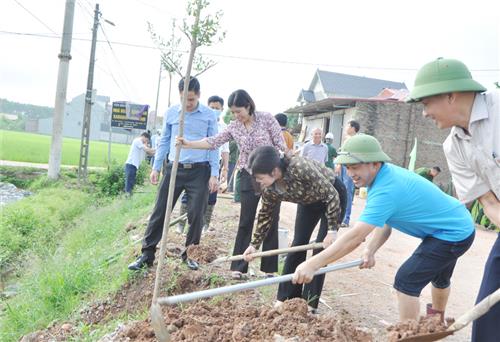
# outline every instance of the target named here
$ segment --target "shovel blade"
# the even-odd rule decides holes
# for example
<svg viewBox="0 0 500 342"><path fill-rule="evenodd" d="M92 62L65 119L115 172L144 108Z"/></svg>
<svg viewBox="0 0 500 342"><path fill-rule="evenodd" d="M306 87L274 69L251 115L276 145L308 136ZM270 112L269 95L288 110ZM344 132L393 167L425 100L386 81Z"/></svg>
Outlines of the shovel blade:
<svg viewBox="0 0 500 342"><path fill-rule="evenodd" d="M156 337L159 342L170 342L170 337L166 325L164 321L163 314L160 305L157 303L153 303L150 310L151 316L151 324L155 333Z"/></svg>
<svg viewBox="0 0 500 342"><path fill-rule="evenodd" d="M452 331L447 331L441 332L431 333L423 335L409 337L398 340L398 342L426 342L437 341L442 339L447 336L451 335L456 331L454 330L450 330Z"/></svg>

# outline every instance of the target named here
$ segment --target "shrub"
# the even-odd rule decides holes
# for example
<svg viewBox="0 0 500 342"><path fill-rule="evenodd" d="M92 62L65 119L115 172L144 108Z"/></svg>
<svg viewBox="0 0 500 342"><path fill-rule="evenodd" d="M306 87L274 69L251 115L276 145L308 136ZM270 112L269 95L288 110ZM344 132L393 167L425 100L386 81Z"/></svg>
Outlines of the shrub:
<svg viewBox="0 0 500 342"><path fill-rule="evenodd" d="M125 179L124 166L119 164L113 163L108 170L102 173L97 175L96 185L100 194L106 196L116 196L120 194L124 189L125 183ZM144 185L144 181L149 169L149 165L144 161L140 166L137 172L136 185Z"/></svg>

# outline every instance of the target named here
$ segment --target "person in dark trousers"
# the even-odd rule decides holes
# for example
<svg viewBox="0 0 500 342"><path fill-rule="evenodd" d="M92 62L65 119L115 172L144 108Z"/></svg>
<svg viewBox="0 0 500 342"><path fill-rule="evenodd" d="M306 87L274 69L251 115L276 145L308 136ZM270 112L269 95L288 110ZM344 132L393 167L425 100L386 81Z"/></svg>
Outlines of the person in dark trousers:
<svg viewBox="0 0 500 342"><path fill-rule="evenodd" d="M218 190L219 160L218 150L205 151L182 149L180 155L172 205L174 206L182 191L186 192L189 198L188 217L190 224L185 243L186 249L182 254L183 262L192 270L198 269L197 262L187 257L187 246L199 244L202 231L203 215L207 202L209 190L213 192ZM179 120L182 105L174 105L166 112L160 143L155 155L155 161L150 176L151 184L157 184L160 170L167 154L170 160L165 162L163 169L163 175L154 208L145 233L142 245L142 255L127 268L137 270L145 266L151 266L154 262L156 246L161 240L166 210L166 205L170 182L170 175L175 155L175 146L175 138L178 134ZM200 84L196 78L190 77L186 102L185 125L184 134L189 139L199 139L217 134L217 123L215 113L209 108L199 103L200 91ZM184 80L180 80L178 87L182 103Z"/></svg>
<svg viewBox="0 0 500 342"><path fill-rule="evenodd" d="M423 115L434 120L439 129L451 129L450 133L443 144L443 147L457 196L462 203L468 204L477 199L483 205L485 214L496 226L500 226L500 90L496 89L489 91L473 79L466 65L459 60L439 58L424 65L417 73L414 87L411 91L408 102L421 102L423 106ZM483 277L477 298L477 303L500 288L500 233L498 233L487 260L484 269ZM500 338L500 303L497 303L485 314L472 323L472 342L498 342Z"/></svg>
<svg viewBox="0 0 500 342"><path fill-rule="evenodd" d="M264 146L256 149L250 156L249 165L252 171L252 175L264 190L262 192L262 205L258 215L258 220L251 244L244 253L246 262L252 260L250 254L256 252L271 226L271 218L274 207L284 201L298 203L295 224L293 246L308 244L316 225L321 218L320 228L315 242L323 242L325 248L334 241L346 207L346 190L341 180L337 178L333 170L316 161L297 156L280 156L279 152L272 146ZM284 300L299 297L305 298L313 312L317 309L324 281L324 275L316 276L312 283L304 286L288 282L279 284L276 307L281 305ZM294 272L296 267L306 259L306 252L300 252L290 253L286 256L283 274L289 274ZM315 249L312 254L320 253L323 249Z"/></svg>
<svg viewBox="0 0 500 342"><path fill-rule="evenodd" d="M229 96L228 105L235 116L236 120L230 123L226 129L214 137L196 141L190 141L186 138L178 138L178 142L186 148L207 149L215 149L233 139L237 142L240 152L237 168L239 169L241 202L239 226L235 241L233 255L238 255L243 253L250 243L258 203L261 195L256 193L247 163L249 155L256 147L270 145L284 152L286 148L279 124L270 113L256 111L254 101L245 90L240 89L235 91ZM263 243L263 250L278 249L278 235L279 205L273 213L272 227ZM261 264L261 270L269 275L278 271L278 256L262 257ZM243 279L248 269L248 263L243 260L231 262L232 275L234 279Z"/></svg>
<svg viewBox="0 0 500 342"><path fill-rule="evenodd" d="M125 190L126 194L130 196L135 185L136 181L136 177L137 171L140 165L144 159L146 154L149 155L153 155L156 151L153 149L148 147L150 136L148 132L143 132L140 136L134 139L131 145L129 152L128 157L125 164Z"/></svg>

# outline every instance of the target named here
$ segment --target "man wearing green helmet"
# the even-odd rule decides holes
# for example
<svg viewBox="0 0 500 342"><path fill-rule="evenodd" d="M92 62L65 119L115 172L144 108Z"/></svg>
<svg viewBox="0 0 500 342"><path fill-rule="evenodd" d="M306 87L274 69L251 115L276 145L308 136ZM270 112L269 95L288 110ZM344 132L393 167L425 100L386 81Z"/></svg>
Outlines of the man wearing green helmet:
<svg viewBox="0 0 500 342"><path fill-rule="evenodd" d="M294 274L293 283L309 283L316 270L348 254L359 246L371 232L375 230L372 240L365 245L362 268L372 268L375 264L374 254L388 239L393 228L407 234L422 239L421 243L408 260L403 263L396 274L393 286L397 291L400 320L417 319L420 311L419 297L422 290L427 284L432 283L432 307L428 308L428 314L440 314L442 320L450 291L450 280L458 257L467 251L474 239L474 226L470 215L464 205L454 198L446 194L430 182L413 172L390 163L390 158L383 152L378 140L369 135L362 134L351 137L344 143L335 162L346 166L347 173L357 187L368 187L368 194L365 207L360 217L353 227L339 237L335 242L322 252L298 266Z"/></svg>
<svg viewBox="0 0 500 342"><path fill-rule="evenodd" d="M460 201L467 204L476 199L483 205L485 214L496 225L500 227L500 94L498 90L486 92L486 88L474 80L465 64L457 60L440 58L426 64L418 71L408 102L422 102L424 107L423 115L433 119L440 129L451 128L450 134L443 144L444 150L457 194ZM477 299L477 303L500 287L500 235L498 235L485 266L482 282ZM472 341L479 341L483 342L498 341L498 327L500 323L500 304L496 304L488 313L473 322Z"/></svg>

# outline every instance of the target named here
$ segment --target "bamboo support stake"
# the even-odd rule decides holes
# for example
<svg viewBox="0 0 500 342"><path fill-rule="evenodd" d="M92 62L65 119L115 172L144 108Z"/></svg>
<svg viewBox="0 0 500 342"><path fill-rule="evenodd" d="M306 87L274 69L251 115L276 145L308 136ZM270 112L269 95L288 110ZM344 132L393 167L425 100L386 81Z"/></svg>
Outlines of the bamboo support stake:
<svg viewBox="0 0 500 342"><path fill-rule="evenodd" d="M158 303L158 298L160 287L161 271L163 267L166 250L167 239L170 223L175 185L181 146L176 146L175 156L171 171L166 208L166 213L164 221L162 237L160 247L160 252L156 272L154 289L151 308L151 322L156 336L160 342L168 342L170 339L164 320L161 308ZM184 80L184 87L182 99L182 107L179 119L179 129L178 136L183 138L184 125L184 121L189 85L194 54L197 47L197 41L196 36L191 39L191 46L186 74ZM198 27L199 23L201 7L199 2L198 5L194 27ZM172 136L171 139L177 139Z"/></svg>

